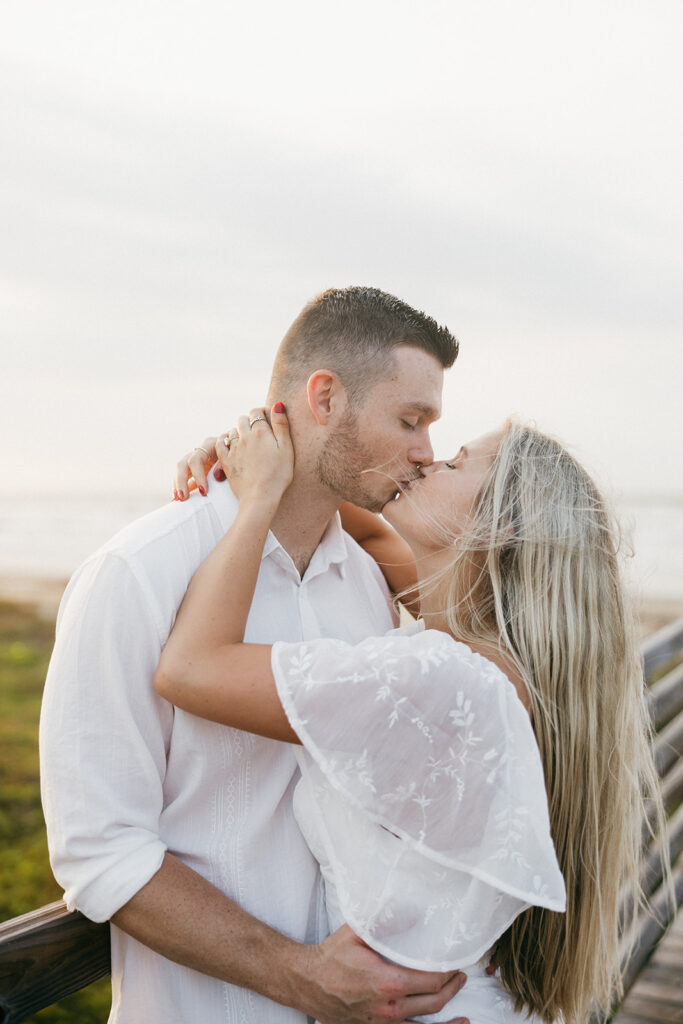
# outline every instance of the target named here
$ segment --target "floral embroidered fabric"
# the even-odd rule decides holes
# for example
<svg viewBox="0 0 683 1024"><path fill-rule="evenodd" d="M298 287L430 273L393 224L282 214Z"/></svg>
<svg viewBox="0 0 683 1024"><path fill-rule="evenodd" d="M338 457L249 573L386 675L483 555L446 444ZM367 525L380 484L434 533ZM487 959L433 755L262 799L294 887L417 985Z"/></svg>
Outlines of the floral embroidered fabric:
<svg viewBox="0 0 683 1024"><path fill-rule="evenodd" d="M331 927L346 922L374 949L405 966L446 970L476 963L523 909L534 904L559 912L565 909L565 889L551 840L543 770L531 723L511 683L495 665L442 632L409 629L354 645L335 640L274 644L272 666L282 704L303 745L299 755L302 776L294 806L301 828L323 870Z"/></svg>

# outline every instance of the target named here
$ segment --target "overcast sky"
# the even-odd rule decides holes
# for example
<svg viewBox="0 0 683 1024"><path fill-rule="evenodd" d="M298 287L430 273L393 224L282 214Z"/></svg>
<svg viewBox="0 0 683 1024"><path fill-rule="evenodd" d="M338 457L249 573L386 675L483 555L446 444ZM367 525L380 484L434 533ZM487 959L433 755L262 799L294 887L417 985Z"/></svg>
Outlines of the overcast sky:
<svg viewBox="0 0 683 1024"><path fill-rule="evenodd" d="M681 400L683 369L682 85L683 7L679 0L556 3L500 0L347 0L343 3L138 0L131 2L4 0L0 6L0 420L6 488L17 492L145 488L166 490L176 456L263 399L274 348L303 303L324 287L363 283L389 290L448 324L461 341L461 355L446 384L445 415L433 434L442 455L516 411L567 440L600 475L626 494L683 495Z"/></svg>

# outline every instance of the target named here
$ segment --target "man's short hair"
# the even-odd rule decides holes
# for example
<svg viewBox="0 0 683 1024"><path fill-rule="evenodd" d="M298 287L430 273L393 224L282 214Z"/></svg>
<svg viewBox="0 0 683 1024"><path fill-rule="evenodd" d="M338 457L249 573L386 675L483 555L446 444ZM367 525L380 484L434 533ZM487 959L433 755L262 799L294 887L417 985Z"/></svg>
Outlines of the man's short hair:
<svg viewBox="0 0 683 1024"><path fill-rule="evenodd" d="M342 289L328 289L307 304L288 330L278 350L273 371L272 388L286 398L315 370L323 367L337 374L347 390L351 404L360 404L366 391L380 379L391 373L393 350L399 346L412 346L421 349L434 357L444 369L449 368L457 357L459 344L447 328L401 300L376 288L353 286Z"/></svg>

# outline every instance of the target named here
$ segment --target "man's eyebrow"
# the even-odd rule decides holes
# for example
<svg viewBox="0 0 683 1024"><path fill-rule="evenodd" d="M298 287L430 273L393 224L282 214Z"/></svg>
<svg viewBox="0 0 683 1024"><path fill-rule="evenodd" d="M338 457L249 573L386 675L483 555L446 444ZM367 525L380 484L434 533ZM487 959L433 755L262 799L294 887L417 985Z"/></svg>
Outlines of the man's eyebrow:
<svg viewBox="0 0 683 1024"><path fill-rule="evenodd" d="M419 401L410 401L406 403L406 408L413 410L428 418L432 418L434 419L439 418L440 414L439 410L432 406Z"/></svg>

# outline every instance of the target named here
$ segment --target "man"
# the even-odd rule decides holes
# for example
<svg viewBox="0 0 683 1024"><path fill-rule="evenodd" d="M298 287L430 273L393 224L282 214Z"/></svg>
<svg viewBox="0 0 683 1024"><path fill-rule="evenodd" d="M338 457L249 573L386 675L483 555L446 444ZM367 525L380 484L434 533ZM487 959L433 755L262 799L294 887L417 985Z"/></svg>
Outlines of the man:
<svg viewBox="0 0 683 1024"><path fill-rule="evenodd" d="M291 747L244 734L177 711L153 693L152 676L190 577L233 520L238 505L227 483L213 483L207 499L170 505L131 525L85 563L70 582L60 610L55 648L46 685L41 730L44 805L53 868L68 903L96 921L112 919L112 1022L247 1022L255 1024L301 1024L308 1013L323 1024L404 1019L438 1010L458 989L463 979L388 966L345 927L319 944L321 896L315 867L294 822L291 805L296 763ZM278 512L263 559L246 639L257 643L332 635L354 643L393 625L387 589L375 564L342 531L335 511L345 499L377 511L433 457L427 429L440 413L442 374L457 356L457 342L431 319L375 288L329 290L303 309L278 349L267 402L286 402L296 454L295 476Z"/></svg>

